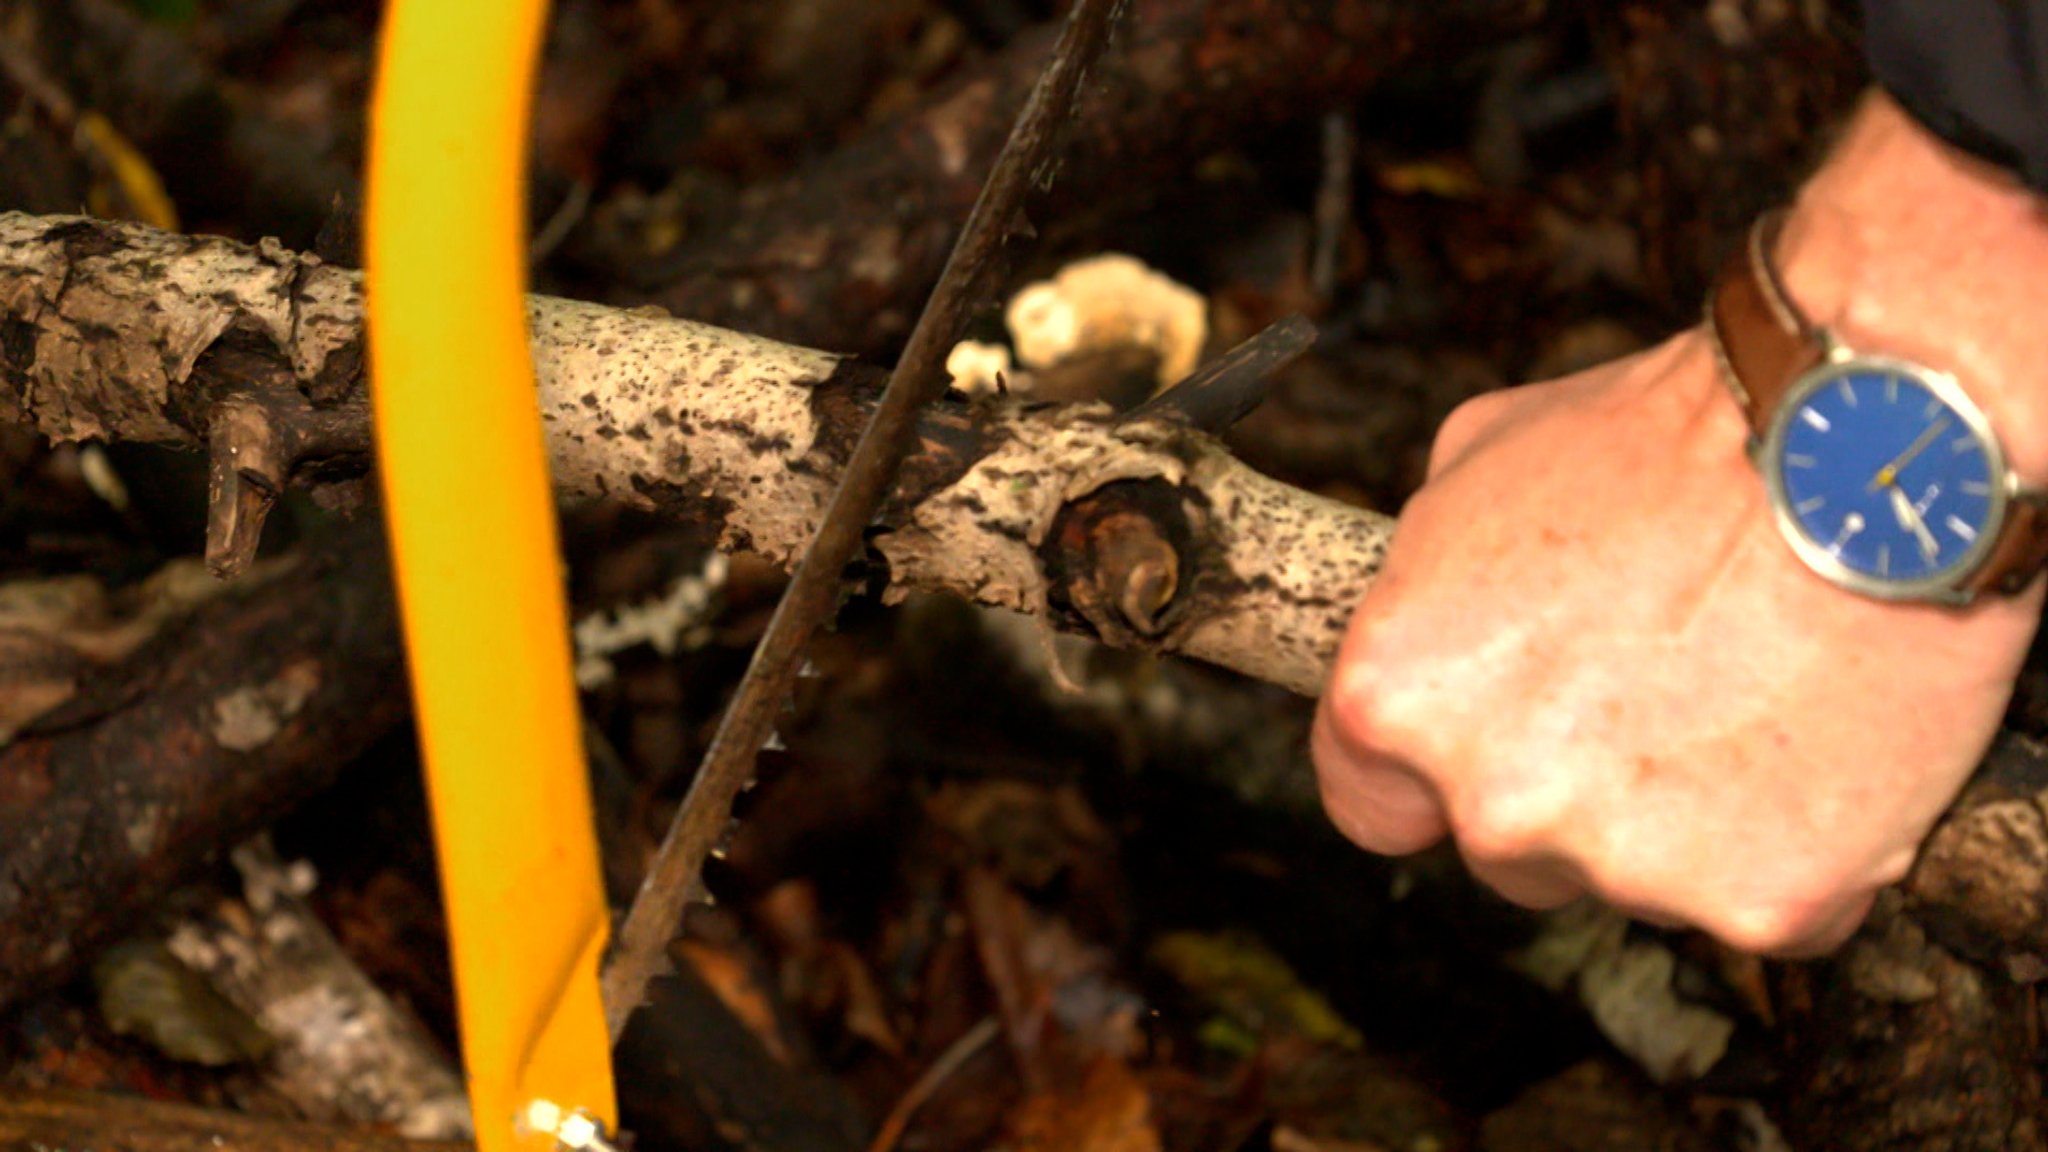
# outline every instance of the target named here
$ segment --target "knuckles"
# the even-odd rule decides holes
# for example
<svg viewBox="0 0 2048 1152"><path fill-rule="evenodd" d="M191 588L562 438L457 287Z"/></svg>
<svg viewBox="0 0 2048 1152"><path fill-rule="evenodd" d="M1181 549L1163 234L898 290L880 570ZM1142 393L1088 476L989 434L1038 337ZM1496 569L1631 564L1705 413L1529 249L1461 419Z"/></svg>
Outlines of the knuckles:
<svg viewBox="0 0 2048 1152"><path fill-rule="evenodd" d="M1824 898L1809 894L1786 893L1769 898L1732 904L1719 912L1702 918L1698 926L1730 947L1742 952L1767 955L1807 950L1817 942L1816 938L1839 918L1838 909L1852 897L1833 895Z"/></svg>
<svg viewBox="0 0 2048 1152"><path fill-rule="evenodd" d="M1558 789L1489 788L1485 781L1461 781L1462 802L1453 813L1457 840L1465 857L1480 866L1507 867L1543 856L1556 855L1566 841L1566 802Z"/></svg>
<svg viewBox="0 0 2048 1152"><path fill-rule="evenodd" d="M1441 424L1433 441L1425 474L1432 479L1450 463L1464 456L1481 431L1493 422L1495 410L1501 405L1495 393L1489 393L1461 401Z"/></svg>
<svg viewBox="0 0 2048 1152"><path fill-rule="evenodd" d="M1700 930L1736 950L1756 955L1801 956L1832 949L1852 932L1873 895L1873 890L1826 869L1804 864L1769 875L1728 875L1726 860L1702 862L1695 868L1675 868L1670 861L1647 862L1629 875L1626 861L1595 878L1594 891L1612 903L1656 922L1680 924Z"/></svg>

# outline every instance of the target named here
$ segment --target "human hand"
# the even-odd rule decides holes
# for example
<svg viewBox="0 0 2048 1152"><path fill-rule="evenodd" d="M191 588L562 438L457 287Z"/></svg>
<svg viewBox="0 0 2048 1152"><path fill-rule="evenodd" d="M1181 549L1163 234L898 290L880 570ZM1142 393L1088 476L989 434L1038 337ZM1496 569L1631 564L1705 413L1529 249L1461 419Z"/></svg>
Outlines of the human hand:
<svg viewBox="0 0 2048 1152"><path fill-rule="evenodd" d="M1387 564L1354 619L1319 713L1312 743L1328 812L1345 834L1376 852L1410 853L1452 833L1475 874L1518 903L1552 907L1589 892L1649 919L1696 925L1747 951L1813 952L1838 944L1860 921L1876 889L1903 876L1925 834L1989 744L2039 615L2042 589L1961 610L1867 600L1828 584L1802 566L1776 531L1759 478L1740 450L1747 430L1696 330L1645 354L1564 380L1483 397L1456 412L1438 437L1428 482L1404 511ZM1899 150L1927 147L1886 103L1874 101L1787 225L1784 266L1795 296L1859 347L1946 354L2006 437L2013 465L2032 480L2048 472L2044 387L2016 366L2043 364L2038 315L2048 227L2023 214L1998 218L1964 196L1927 197ZM1977 217L1961 237L1970 292L1944 291L1938 277L1916 277L1918 255L1861 200L1882 176L1913 214L1946 207ZM2023 231L1975 243L1971 226ZM1954 260L1955 228L1934 231Z"/></svg>

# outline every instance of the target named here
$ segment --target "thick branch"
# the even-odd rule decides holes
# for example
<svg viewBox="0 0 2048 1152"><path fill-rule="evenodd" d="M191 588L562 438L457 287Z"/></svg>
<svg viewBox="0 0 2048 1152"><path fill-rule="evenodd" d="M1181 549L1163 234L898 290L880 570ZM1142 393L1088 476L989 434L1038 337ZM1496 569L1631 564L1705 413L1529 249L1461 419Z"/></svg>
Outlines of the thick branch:
<svg viewBox="0 0 2048 1152"><path fill-rule="evenodd" d="M1042 612L1065 596L1046 581L1040 551L1068 506L1120 482L1163 484L1178 512L1179 594L1126 639L1155 650L1187 653L1308 694L1315 691L1347 615L1384 550L1389 521L1253 474L1206 436L1164 419L1118 423L1099 410L954 406L930 416L874 544L894 597L914 589L945 591L1016 610ZM261 479L274 486L368 457L367 404L356 275L285 251L86 220L0 215L0 419L31 422L52 439L127 439L194 447L214 441L233 411L261 408L276 474ZM726 542L788 565L813 536L839 470L872 402L876 375L845 360L699 324L538 296L530 305L541 401L559 493L569 500L609 498L716 525ZM240 499L230 484L216 498Z"/></svg>
<svg viewBox="0 0 2048 1152"><path fill-rule="evenodd" d="M249 835L324 786L351 759L405 715L404 670L390 591L374 526L365 523L260 584L232 589L160 634L123 664L0 751L0 1003L59 976L193 873L211 854Z"/></svg>
<svg viewBox="0 0 2048 1152"><path fill-rule="evenodd" d="M748 197L740 216L697 229L698 239L655 266L655 299L674 313L799 343L863 354L886 352L902 341L1019 109L1050 53L1055 27L1021 37L954 87L901 119L878 127L766 192ZM1045 206L1044 219L1061 219L1183 181L1202 157L1356 97L1390 68L1408 59L1444 58L1524 33L1544 7L1515 0L1132 0L1117 41L1095 69Z"/></svg>
<svg viewBox="0 0 2048 1152"><path fill-rule="evenodd" d="M1204 436L1159 419L1119 426L1101 411L952 407L933 415L872 540L891 596L938 589L1029 612L1118 643L1189 653L1304 692L1314 692L1343 624L1383 550L1387 521L1254 475ZM350 753L402 714L402 669L380 554L366 535L336 543L293 582L234 595L151 647L103 685L98 713L86 702L0 754L0 896L0 1002L65 971L80 950L187 874L208 850L235 841L319 788ZM0 419L28 420L55 439L128 439L195 448L212 441L232 411L261 406L283 445L275 484L365 467L368 436L355 276L285 252L120 225L0 215ZM531 306L541 393L558 487L568 499L614 498L716 526L727 541L788 564L812 535L846 450L866 416L876 374L824 355L680 321L537 297ZM221 728L217 696L246 687L248 702L290 704L277 733ZM1135 545L1110 548L1099 531L1070 544L1065 523L1132 523L1138 513ZM1171 582L1145 550L1170 553Z"/></svg>

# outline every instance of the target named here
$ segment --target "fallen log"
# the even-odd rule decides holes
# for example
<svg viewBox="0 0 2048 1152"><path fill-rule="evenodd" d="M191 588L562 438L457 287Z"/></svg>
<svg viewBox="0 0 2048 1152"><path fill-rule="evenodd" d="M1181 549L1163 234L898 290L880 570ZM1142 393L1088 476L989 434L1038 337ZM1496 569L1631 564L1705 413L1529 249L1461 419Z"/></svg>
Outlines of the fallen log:
<svg viewBox="0 0 2048 1152"><path fill-rule="evenodd" d="M390 591L374 526L366 522L260 583L229 590L159 634L122 665L90 681L82 694L38 720L0 753L0 1006L69 972L202 866L328 783L342 767L405 716L404 667Z"/></svg>

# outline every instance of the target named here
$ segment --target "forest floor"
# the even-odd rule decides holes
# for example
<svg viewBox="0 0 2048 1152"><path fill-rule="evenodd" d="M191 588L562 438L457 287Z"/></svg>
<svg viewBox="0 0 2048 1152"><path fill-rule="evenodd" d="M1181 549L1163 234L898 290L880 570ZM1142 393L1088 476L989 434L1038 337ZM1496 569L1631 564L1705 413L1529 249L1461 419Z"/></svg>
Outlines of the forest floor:
<svg viewBox="0 0 2048 1152"><path fill-rule="evenodd" d="M1726 1025L1704 1078L1679 1074L1543 980L1542 946L1580 930L1515 910L1473 887L1452 853L1388 862L1351 849L1320 818L1303 742L1310 701L1227 673L1040 637L1007 617L937 598L891 607L856 596L822 639L731 841L676 950L683 973L620 1053L624 1121L642 1148L953 1149L1593 1152L1775 1148L1772 1013L1755 972L1700 938L1615 928L1671 965L1662 984ZM1145 128L1203 142L1169 167L1145 154L1044 218L1011 291L1101 252L1126 253L1193 290L1202 303L1205 357L1299 311L1321 334L1226 439L1242 460L1291 484L1392 513L1420 478L1433 429L1461 399L1631 353L1692 322L1714 261L1749 218L1793 188L1862 81L1847 4L1533 4L1520 24L1445 50L1392 56L1380 76L1238 123L1190 96L1187 123ZM921 289L852 283L744 301L727 289L757 272L718 245L812 202L821 238L780 234L764 266L810 244L831 255L895 186L833 180L1059 15L1051 0L562 0L543 63L532 174L535 290L622 304L723 295L715 321L891 363ZM285 246L351 264L376 7L336 0L15 0L0 11L0 210L92 213ZM697 596L663 638L597 656L583 699L611 898L623 903L689 780L783 583L780 571L742 555L714 562L703 532L619 508L571 510L564 531L576 619ZM51 446L30 430L0 425L0 659L19 619L88 601L70 635L158 627L188 607L151 576L189 564L204 535L205 459L138 445ZM120 1092L265 1116L343 1120L273 1086L268 1044L180 1043L180 1031L236 1032L155 946L175 920L244 891L220 844L217 865L61 985L0 1007L0 1089ZM401 725L266 832L281 859L311 862L308 901L352 961L453 1053L454 1012L417 751ZM29 693L93 674L79 644L64 665L0 667L0 740L41 711ZM1047 383L1043 398L1130 401L1150 390L1151 364ZM331 530L332 513L293 497L279 508L264 553L278 556ZM916 267L908 232L875 259ZM1344 4L1272 3L1275 21ZM1136 1L1132 19L1200 4ZM993 306L974 335L1003 338Z"/></svg>

